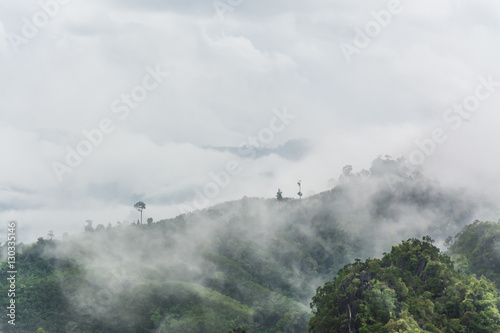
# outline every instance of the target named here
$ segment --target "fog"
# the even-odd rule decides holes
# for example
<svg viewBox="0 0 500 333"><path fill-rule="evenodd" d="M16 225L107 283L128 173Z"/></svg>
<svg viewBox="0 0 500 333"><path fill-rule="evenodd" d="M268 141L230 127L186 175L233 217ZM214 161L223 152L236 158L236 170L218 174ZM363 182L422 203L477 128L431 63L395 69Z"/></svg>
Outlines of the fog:
<svg viewBox="0 0 500 333"><path fill-rule="evenodd" d="M143 320L132 303L123 302L150 297L147 290L161 288L163 297L175 297L179 303L194 293L202 305L210 300L214 291L229 297L247 307L248 325L258 329L261 324L258 309L265 309L265 314L279 312L294 306L300 313L308 313L308 305L317 288L334 277L338 269L355 260L379 257L403 240L430 235L444 251L442 244L448 236L452 236L485 212L492 214L495 205L462 189L449 188L427 178L420 167L413 167L407 160L382 157L374 160L369 170L358 172L349 165L342 169L336 188L301 199L284 196L283 200L258 198L245 198L220 204L168 220L156 221L149 225L131 225L119 222L107 228L92 225L95 230L67 237L45 253L46 258L75 261L81 271L82 281L62 284L66 297L81 316L88 316L89 322L100 320L107 323L120 322L132 327ZM180 317L166 314L157 332L169 332L185 322L195 322L195 318L185 314ZM205 311L203 315L218 318L221 313Z"/></svg>
<svg viewBox="0 0 500 333"><path fill-rule="evenodd" d="M370 168L371 159L380 154L409 158L416 149L429 177L497 199L499 155L492 147L498 140L498 62L498 2L491 0L475 2L452 0L439 2L423 1L409 3L380 1L361 3L310 1L307 5L297 2L241 1L222 11L212 3L180 2L138 4L130 2L80 2L14 3L0 0L0 99L0 150L3 157L0 166L0 215L3 220L18 220L21 239L29 243L53 229L58 238L65 232L79 233L86 218L104 224L136 219L130 210L139 199L149 204L145 214L156 219L174 217L198 199L197 192L213 180L209 173L224 170L228 162L236 160L244 170L202 207L247 196L270 197L279 186L287 193L296 193L295 182L301 178L306 196L330 189L332 180L346 163L358 170ZM240 147L246 145L267 153L253 160L241 153L207 147ZM307 150L279 150L291 140L308 140ZM284 123L273 122L277 110L287 109L292 116ZM430 144L435 129L443 130ZM489 85L476 89L485 80Z"/></svg>

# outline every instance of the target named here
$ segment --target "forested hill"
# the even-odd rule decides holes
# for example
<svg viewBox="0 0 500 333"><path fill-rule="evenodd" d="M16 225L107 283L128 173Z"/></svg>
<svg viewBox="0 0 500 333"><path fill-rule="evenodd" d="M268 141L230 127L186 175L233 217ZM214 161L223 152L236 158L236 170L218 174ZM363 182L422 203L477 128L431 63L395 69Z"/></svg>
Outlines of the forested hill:
<svg viewBox="0 0 500 333"><path fill-rule="evenodd" d="M302 200L245 198L147 225L122 225L90 231L61 240L49 240L41 238L18 257L17 330L34 333L40 326L47 332L224 332L244 326L249 332L306 332L310 313L309 304L317 287L332 279L340 268L358 258L376 257L404 239L429 235L438 241L456 233L473 219L476 203L462 192L442 188L424 177L416 170L404 169L402 160L376 159L370 170L355 175L348 166L341 177L341 184L331 190ZM6 269L1 269L2 295L6 289ZM15 332L2 321L0 328L3 332Z"/></svg>
<svg viewBox="0 0 500 333"><path fill-rule="evenodd" d="M500 288L500 223L490 222L481 222L476 220L473 224L468 225L453 238L450 236L446 243L449 247L448 252L454 261L458 269L463 272L469 274L482 275L495 282L497 288Z"/></svg>
<svg viewBox="0 0 500 333"><path fill-rule="evenodd" d="M395 247L381 259L373 259L348 265L341 270L335 280L321 287L313 299L314 315L310 321L310 333L337 332L341 333L358 332L362 333L433 332L463 332L486 333L500 332L500 299L493 283L485 278L465 275L456 271L450 258L433 245L431 237L425 236L422 241L410 239Z"/></svg>

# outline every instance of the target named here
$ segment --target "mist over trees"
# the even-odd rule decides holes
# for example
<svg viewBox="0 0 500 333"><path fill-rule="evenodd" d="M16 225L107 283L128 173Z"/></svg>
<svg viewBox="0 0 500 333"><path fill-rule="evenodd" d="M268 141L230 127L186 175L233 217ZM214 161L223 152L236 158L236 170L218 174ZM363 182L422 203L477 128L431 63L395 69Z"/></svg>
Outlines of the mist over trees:
<svg viewBox="0 0 500 333"><path fill-rule="evenodd" d="M479 276L483 275L496 283L496 287L500 289L500 223L490 222L481 222L477 220L471 224L466 226L454 237L448 250L449 255L451 256L459 270L465 273Z"/></svg>
<svg viewBox="0 0 500 333"><path fill-rule="evenodd" d="M463 191L445 188L423 176L420 170L408 167L403 159L393 160L387 157L375 159L370 169L355 173L352 167L343 170L343 181L333 189L313 196L287 200L248 198L224 203L202 210L155 222L149 219L146 224L118 224L113 227L94 229L89 219L84 233L59 240L40 239L29 247L18 259L23 268L19 270L19 283L28 287L19 291L19 328L25 331L36 331L40 326L48 332L63 332L68 329L92 332L225 332L241 328L251 332L306 332L312 314L309 305L318 288L331 281L346 264L368 265L360 259L375 258L392 249L404 239L420 239L427 234L439 244L472 221L481 204ZM416 245L434 249L428 241L409 246L410 253ZM2 293L6 286L4 269L0 274ZM9 332L10 327L0 326L0 331ZM431 259L445 266L441 259ZM376 320L388 318L383 314ZM441 258L435 252L432 258ZM403 317L394 317L395 323Z"/></svg>

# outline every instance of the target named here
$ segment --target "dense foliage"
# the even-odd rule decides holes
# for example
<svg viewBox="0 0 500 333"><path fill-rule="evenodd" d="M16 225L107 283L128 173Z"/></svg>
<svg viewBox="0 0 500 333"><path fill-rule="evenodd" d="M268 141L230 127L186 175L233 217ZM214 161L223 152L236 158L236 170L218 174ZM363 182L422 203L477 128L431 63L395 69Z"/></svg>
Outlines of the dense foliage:
<svg viewBox="0 0 500 333"><path fill-rule="evenodd" d="M16 324L16 327L9 327L6 322L2 320L2 323L4 332L18 332L25 331L22 327L29 328L28 332L35 332L38 327L43 327L50 332L57 332L65 323L64 314L68 312L68 308L70 304L61 289L57 272L68 272L72 270L72 266L70 262L66 260L57 260L53 258L44 258L43 253L48 249L56 247L54 242L44 240L40 238L37 243L31 246L21 255L17 258L17 270L23 274L17 274L15 295L16 305L16 323L31 323L35 325L27 326ZM2 308L6 308L9 299L6 297L8 288L8 283L7 279L8 275L6 266L1 265L0 275L1 301Z"/></svg>
<svg viewBox="0 0 500 333"><path fill-rule="evenodd" d="M195 283L186 267L176 267L174 273L152 267L142 271L140 280L128 274L110 275L109 271L91 271L87 268L84 257L91 259L95 254L87 248L72 248L71 259L53 254L65 244L40 238L37 243L29 247L18 259L18 278L16 282L16 328L1 322L2 332L34 332L41 326L48 332L170 332L225 332L233 328L245 327L258 332L278 332L292 329L303 331L307 328L308 310L304 305L284 295L294 295L302 292L285 283L278 270L261 258L249 258L245 261L237 258L257 248L246 248L241 244L232 244L232 254L216 243L217 252L210 248L200 249L203 255L218 268L216 274L210 274ZM84 236L90 238L110 242L115 237L128 239L141 234L146 235L154 231L142 230L136 226L122 229L110 230ZM0 292L7 295L6 270L2 264L0 276ZM166 246L157 253L167 256L170 247ZM163 224L156 224L156 232L166 226ZM2 298L2 307L7 305L8 299ZM129 254L131 258L135 249L131 247ZM279 294L271 289L282 290Z"/></svg>
<svg viewBox="0 0 500 333"><path fill-rule="evenodd" d="M389 254L384 255L383 259L370 259L363 262L358 261L343 268L333 282L329 282L319 288L311 304L314 309L314 314L310 321L310 332L318 333L329 332L454 332L500 332L500 315L499 311L500 301L493 283L484 278L478 279L473 276L465 276L455 271L451 259L436 248L429 237L424 237L424 241L409 239L398 246L394 246Z"/></svg>
<svg viewBox="0 0 500 333"><path fill-rule="evenodd" d="M483 275L494 282L499 289L500 285L500 223L490 222L483 222L475 221L474 223L467 226L455 236L455 240L449 248L448 252L457 265L457 268L464 272L475 274L479 276Z"/></svg>

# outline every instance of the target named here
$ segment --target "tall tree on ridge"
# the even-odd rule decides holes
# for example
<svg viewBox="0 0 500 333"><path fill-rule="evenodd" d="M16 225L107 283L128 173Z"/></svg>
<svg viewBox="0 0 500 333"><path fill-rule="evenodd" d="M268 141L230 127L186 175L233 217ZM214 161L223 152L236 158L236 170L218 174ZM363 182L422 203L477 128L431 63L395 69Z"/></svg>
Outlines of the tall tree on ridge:
<svg viewBox="0 0 500 333"><path fill-rule="evenodd" d="M146 208L146 204L144 202L140 201L138 202L134 205L134 208L138 210L139 212L140 210L141 216L140 222L142 225L142 211Z"/></svg>

